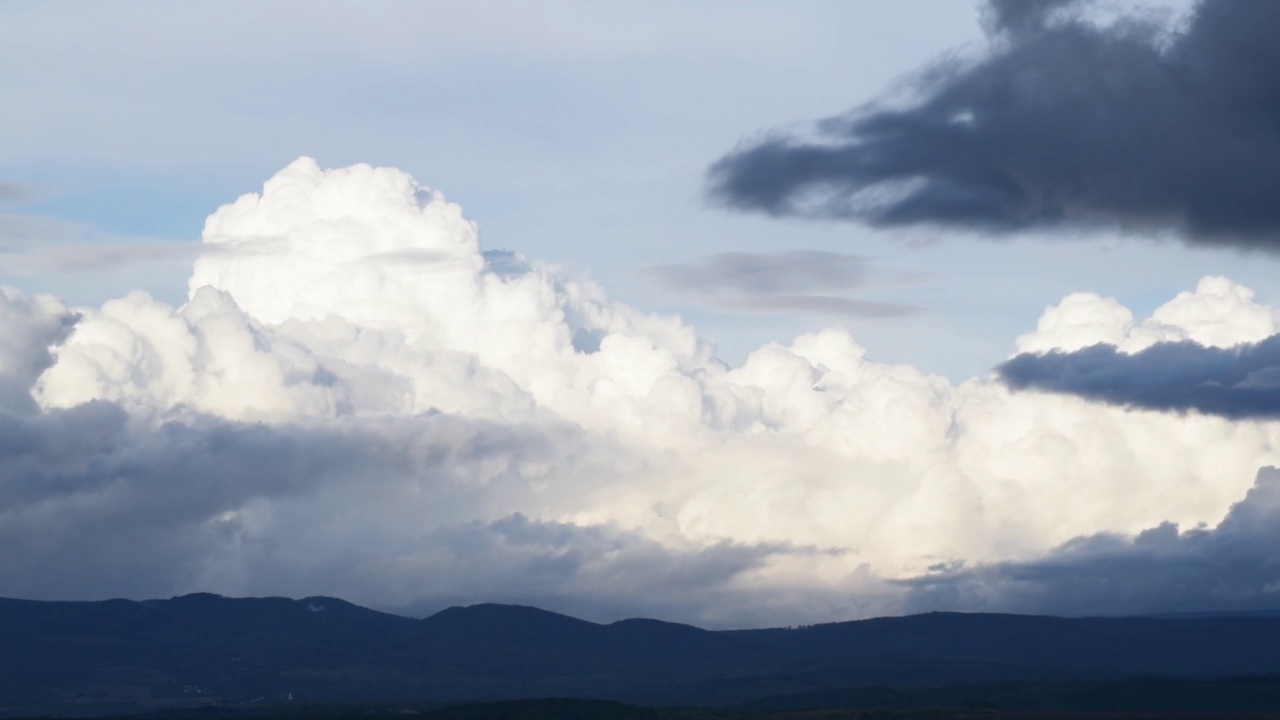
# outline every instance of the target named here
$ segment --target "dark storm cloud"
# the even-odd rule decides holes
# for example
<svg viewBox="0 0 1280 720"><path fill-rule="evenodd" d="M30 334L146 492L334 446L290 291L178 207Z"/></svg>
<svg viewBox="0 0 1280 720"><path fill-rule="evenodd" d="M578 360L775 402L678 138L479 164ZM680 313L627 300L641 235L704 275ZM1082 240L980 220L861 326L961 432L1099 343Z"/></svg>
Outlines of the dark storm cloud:
<svg viewBox="0 0 1280 720"><path fill-rule="evenodd" d="M349 468L355 444L340 437L321 437L205 418L151 428L132 422L126 412L112 403L97 402L27 417L0 413L0 545L10 549L0 557L0 595L75 599L164 595L196 581L209 554L220 545L237 542L239 534L227 514L256 499L295 494L328 476L334 466Z"/></svg>
<svg viewBox="0 0 1280 720"><path fill-rule="evenodd" d="M668 290L703 296L716 305L735 311L774 313L806 313L868 318L893 317L917 313L919 308L902 304L863 300L827 294L868 290L871 284L871 259L858 255L819 251L793 251L774 254L735 252L710 255L691 263L657 266L646 269L646 274Z"/></svg>
<svg viewBox="0 0 1280 720"><path fill-rule="evenodd" d="M996 31L1016 33L1025 32L1044 26L1050 14L1057 10L1071 5L1075 0L988 0L985 17Z"/></svg>
<svg viewBox="0 0 1280 720"><path fill-rule="evenodd" d="M1005 611L1073 615L1132 614L1214 610L1252 610L1280 606L1280 487L1280 470L1265 467L1244 499L1233 506L1221 523L1214 529L1197 528L1182 532L1173 524L1165 523L1134 536L1098 535L1074 539L1037 561L954 568L906 581L908 610L939 609Z"/></svg>
<svg viewBox="0 0 1280 720"><path fill-rule="evenodd" d="M1193 411L1235 419L1280 417L1280 336L1273 336L1263 341L1226 348L1206 347L1193 342L1159 343L1135 354L1125 354L1108 345L1098 345L1072 352L1055 351L1044 354L1020 354L995 369L1001 380L1013 390L1037 390L1069 394L1110 404L1150 410L1183 412Z"/></svg>
<svg viewBox="0 0 1280 720"><path fill-rule="evenodd" d="M189 589L302 593L319 582L331 583L333 592L359 596L360 581L371 581L367 566L405 552L403 537L381 537L377 525L366 525L366 514L377 511L381 524L397 522L392 507L428 497L431 504L411 510L419 525L482 513L484 489L529 484L516 470L489 479L487 488L474 487L477 466L502 461L517 466L557 448L556 428L514 428L431 413L390 423L373 420L311 425L267 425L231 421L197 414L157 425L148 418L133 416L116 403L95 401L67 409L20 415L0 410L0 547L0 595L61 599L162 596ZM379 577L381 591L389 578Z"/></svg>
<svg viewBox="0 0 1280 720"><path fill-rule="evenodd" d="M608 620L640 616L693 619L696 612L702 622L716 623L717 615L707 607L734 608L725 615L739 618L750 613L731 586L742 574L760 569L771 559L781 555L808 554L815 550L776 543L751 544L721 541L703 547L679 550L670 548L640 533L608 525L583 526L569 523L534 520L518 513L490 522L474 522L438 529L424 539L424 546L432 549L428 569L437 589L435 595L399 611L409 615L426 615L445 607L483 602L502 602L547 607L588 619Z"/></svg>
<svg viewBox="0 0 1280 720"><path fill-rule="evenodd" d="M609 620L637 614L716 621L705 605L721 605L741 617L743 598L733 581L780 555L814 552L785 545L721 542L690 549L670 549L638 532L612 526L540 521L515 513L492 521L459 519L484 515L497 496L555 492L549 488L534 489L519 467L590 461L582 432L566 426L518 427L432 414L386 422L364 420L318 426L244 424L198 414L156 426L113 403L96 401L68 409L23 415L0 411L0 548L0 596L57 599L149 598L205 589L235 595L337 595L366 604L424 612L459 603L498 601L540 605ZM476 477L497 464L508 469L478 485ZM395 602L400 595L412 598L412 608ZM598 451L616 458L618 448L604 447Z"/></svg>
<svg viewBox="0 0 1280 720"><path fill-rule="evenodd" d="M1135 230L1178 229L1191 243L1271 248L1280 244L1280 205L1273 196L1280 185L1280 21L1280 3L1245 0L1207 0L1198 6L1183 32L1133 17L1103 27L1082 17L1077 2L1003 0L990 4L985 15L993 32L988 53L976 61L948 63L923 75L915 88L920 99L905 110L871 106L818 123L816 139L781 132L746 144L718 161L709 171L711 197L731 207L780 215L853 220L879 226L931 224L1000 233L1028 228L1104 224Z"/></svg>

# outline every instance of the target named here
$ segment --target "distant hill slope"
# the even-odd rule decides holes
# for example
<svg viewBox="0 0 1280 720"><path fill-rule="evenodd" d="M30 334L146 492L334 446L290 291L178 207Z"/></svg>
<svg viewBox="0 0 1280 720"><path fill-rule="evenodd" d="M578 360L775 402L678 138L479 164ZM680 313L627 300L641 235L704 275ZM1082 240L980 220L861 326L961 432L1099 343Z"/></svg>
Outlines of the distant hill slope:
<svg viewBox="0 0 1280 720"><path fill-rule="evenodd" d="M155 601L41 602L0 599L0 714L127 711L163 706L248 705L295 701L464 700L567 696L662 704L740 704L775 696L827 698L856 687L1120 678L1139 676L1196 677L1280 673L1280 618L1270 615L1091 619L940 613L780 629L714 632L650 619L597 624L534 608L498 605L451 608L421 620L375 612L334 598L230 598L199 594Z"/></svg>

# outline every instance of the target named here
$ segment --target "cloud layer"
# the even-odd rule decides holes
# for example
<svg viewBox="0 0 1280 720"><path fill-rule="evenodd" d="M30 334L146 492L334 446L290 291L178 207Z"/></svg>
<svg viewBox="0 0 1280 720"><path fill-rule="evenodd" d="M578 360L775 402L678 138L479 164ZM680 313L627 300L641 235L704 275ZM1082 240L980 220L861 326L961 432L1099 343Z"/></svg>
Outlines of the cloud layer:
<svg viewBox="0 0 1280 720"><path fill-rule="evenodd" d="M1271 40L1280 29L1280 6L1244 0L1202 0L1183 29L1136 15L1105 24L1091 18L1088 2L1062 0L988 4L989 48L978 58L942 61L915 80L913 98L870 105L818 123L811 134L776 132L742 145L710 168L711 196L730 207L776 214L854 220L880 226L934 224L1001 233L1030 228L1104 224L1142 231L1172 229L1199 244L1274 248L1280 233L1280 212L1266 190L1280 184L1280 79L1280 48Z"/></svg>
<svg viewBox="0 0 1280 720"><path fill-rule="evenodd" d="M233 594L333 594L381 607L418 609L482 600L530 602L600 618L645 614L722 626L831 620L901 610L912 594L901 582L943 565L1030 562L1079 536L1134 533L1164 523L1217 523L1250 486L1260 465L1280 463L1276 424L1136 411L1042 393L1014 393L993 377L955 385L907 366L875 363L845 330L827 330L759 348L738 368L717 360L713 346L677 317L648 314L611 301L601 288L514 253L481 249L477 228L457 207L400 171L363 165L327 171L305 157L209 217L186 304L173 308L140 292L73 312L55 299L2 295L0 369L12 390L0 414L0 539L14 551L0 560L0 594L50 598L145 597L200 589ZM1226 279L1210 278L1140 322L1114 300L1078 294L1047 310L1037 329L1017 342L1027 352L1175 339L1247 343L1275 333L1278 314Z"/></svg>

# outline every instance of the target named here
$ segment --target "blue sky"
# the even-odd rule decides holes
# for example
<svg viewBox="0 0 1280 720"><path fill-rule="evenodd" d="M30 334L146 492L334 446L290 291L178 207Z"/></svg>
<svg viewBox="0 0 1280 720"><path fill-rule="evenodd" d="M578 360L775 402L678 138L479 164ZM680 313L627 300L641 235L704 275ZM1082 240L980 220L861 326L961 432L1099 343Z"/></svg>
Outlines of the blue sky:
<svg viewBox="0 0 1280 720"><path fill-rule="evenodd" d="M1 7L4 66L11 68L0 127L13 141L0 150L0 179L37 188L43 196L7 212L50 216L117 238L189 242L198 238L205 217L301 154L333 167L362 161L399 167L458 202L481 226L484 242L589 273L620 299L650 309L681 312L719 343L728 362L740 363L748 349L830 323L831 317L727 312L656 288L639 270L728 251L830 250L874 256L879 283L867 298L921 306L919 316L850 321L856 336L881 360L912 363L955 379L982 374L1010 353L1009 338L1029 330L1042 309L1073 290L1113 295L1138 310L1149 309L1205 274L1225 274L1270 298L1278 287L1265 262L1235 254L1186 251L1171 243L1118 243L1104 231L1087 244L1028 239L992 245L950 230L877 231L847 224L775 221L710 207L702 198L705 166L743 139L877 100L933 61L982 51L983 33L978 2L916 0L904 3L857 2L608 4L384 3L370 10L340 3L269 2L251 7L130 2L114 5L8 2ZM29 290L55 290L75 302L94 303L140 285L174 302L186 291L180 267L153 264L66 277L8 275L7 283Z"/></svg>

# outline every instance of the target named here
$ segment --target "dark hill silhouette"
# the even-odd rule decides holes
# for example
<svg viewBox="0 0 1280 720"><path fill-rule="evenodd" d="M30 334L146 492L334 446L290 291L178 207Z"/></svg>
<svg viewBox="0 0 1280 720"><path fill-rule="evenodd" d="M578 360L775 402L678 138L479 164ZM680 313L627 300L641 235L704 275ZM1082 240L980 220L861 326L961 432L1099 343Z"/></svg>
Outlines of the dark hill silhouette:
<svg viewBox="0 0 1280 720"><path fill-rule="evenodd" d="M651 664L660 668L677 664L687 667L710 665L718 668L741 665L750 661L766 662L772 650L717 633L686 625L647 619L633 619L602 625L535 608L509 605L483 604L449 608L423 620L415 636L434 644L457 643L455 660L464 654L474 655L481 646L500 648L508 655L528 656L536 663L543 663L547 654L576 659L591 668L599 668L601 661L635 671Z"/></svg>
<svg viewBox="0 0 1280 720"><path fill-rule="evenodd" d="M850 688L1028 681L1115 680L1139 676L1203 678L1280 672L1280 617L1266 615L1159 618L1073 618L941 613L780 629L711 632L691 626L646 619L598 624L534 608L494 604L448 609L422 620L376 612L333 598L231 598L198 594L154 601L44 602L0 599L0 714L134 710L169 705L232 705L294 701L471 700L563 696L664 704L739 704L773 696L836 697Z"/></svg>
<svg viewBox="0 0 1280 720"><path fill-rule="evenodd" d="M1280 656L1274 643L1280 642L1280 618L1255 615L1242 616L1220 615L1185 618L1067 618L995 614L932 613L811 626L797 630L752 630L727 633L768 646L790 656L813 658L878 656L1049 665L1136 672L1186 674L1231 674L1280 671Z"/></svg>

